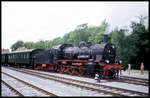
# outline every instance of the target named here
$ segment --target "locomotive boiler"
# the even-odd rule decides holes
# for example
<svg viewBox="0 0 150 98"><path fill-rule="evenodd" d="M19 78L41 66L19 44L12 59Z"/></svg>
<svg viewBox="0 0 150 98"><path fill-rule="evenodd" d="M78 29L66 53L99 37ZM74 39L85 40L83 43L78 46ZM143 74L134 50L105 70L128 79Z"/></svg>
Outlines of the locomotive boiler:
<svg viewBox="0 0 150 98"><path fill-rule="evenodd" d="M93 59L98 60L99 60L104 63L109 64L114 64L116 59L115 60L116 56L116 49L114 45L108 42L108 38L107 35L104 35L104 37L103 42L99 42L99 43L90 47L91 55Z"/></svg>
<svg viewBox="0 0 150 98"><path fill-rule="evenodd" d="M89 47L89 44L83 41L79 43L79 46L77 47L70 44L63 44L55 46L52 48L53 52L53 55L57 56L58 59L64 59L81 60L86 60L90 59L99 60L104 63L111 64L115 63L116 51L116 49L114 45L108 42L108 38L105 34L104 39L104 41L95 45L90 45Z"/></svg>

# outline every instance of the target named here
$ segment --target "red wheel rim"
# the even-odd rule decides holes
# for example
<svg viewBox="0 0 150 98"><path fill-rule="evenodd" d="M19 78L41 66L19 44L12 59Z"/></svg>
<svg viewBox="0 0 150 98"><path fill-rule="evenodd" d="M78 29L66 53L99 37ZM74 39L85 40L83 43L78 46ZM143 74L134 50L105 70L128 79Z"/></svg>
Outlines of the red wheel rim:
<svg viewBox="0 0 150 98"><path fill-rule="evenodd" d="M68 73L72 75L75 73L75 68L72 68L72 67L68 69Z"/></svg>
<svg viewBox="0 0 150 98"><path fill-rule="evenodd" d="M54 66L53 68L53 65L48 65L46 69L51 70L53 70Z"/></svg>
<svg viewBox="0 0 150 98"><path fill-rule="evenodd" d="M84 74L84 69L83 71L82 67L79 67L78 74L79 76L83 76Z"/></svg>
<svg viewBox="0 0 150 98"><path fill-rule="evenodd" d="M59 72L62 73L63 73L65 68L64 67L63 65L60 65L60 69Z"/></svg>

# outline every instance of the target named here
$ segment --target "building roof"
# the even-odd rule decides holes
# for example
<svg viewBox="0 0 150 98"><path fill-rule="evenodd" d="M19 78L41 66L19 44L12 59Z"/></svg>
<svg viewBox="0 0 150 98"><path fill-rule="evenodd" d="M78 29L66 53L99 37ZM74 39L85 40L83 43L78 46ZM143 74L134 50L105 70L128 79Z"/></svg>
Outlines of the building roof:
<svg viewBox="0 0 150 98"><path fill-rule="evenodd" d="M1 52L4 53L9 53L9 49L2 49Z"/></svg>

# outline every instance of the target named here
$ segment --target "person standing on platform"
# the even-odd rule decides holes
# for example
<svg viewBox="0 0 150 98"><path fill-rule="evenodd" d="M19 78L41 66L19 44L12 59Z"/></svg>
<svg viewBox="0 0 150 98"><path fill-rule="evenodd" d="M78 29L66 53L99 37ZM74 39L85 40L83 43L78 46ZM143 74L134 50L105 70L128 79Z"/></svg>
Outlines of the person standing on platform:
<svg viewBox="0 0 150 98"><path fill-rule="evenodd" d="M144 74L144 65L145 64L141 63L141 74Z"/></svg>
<svg viewBox="0 0 150 98"><path fill-rule="evenodd" d="M119 62L120 66L122 63L121 59ZM120 71L120 75L122 75L122 68Z"/></svg>
<svg viewBox="0 0 150 98"><path fill-rule="evenodd" d="M131 68L131 64L128 64L128 70L130 76Z"/></svg>

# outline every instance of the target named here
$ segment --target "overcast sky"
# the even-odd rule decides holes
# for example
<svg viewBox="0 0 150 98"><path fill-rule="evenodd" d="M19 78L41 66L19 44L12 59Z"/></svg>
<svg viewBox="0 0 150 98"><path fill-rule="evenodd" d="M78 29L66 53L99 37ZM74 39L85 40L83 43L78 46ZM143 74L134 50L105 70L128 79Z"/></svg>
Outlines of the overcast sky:
<svg viewBox="0 0 150 98"><path fill-rule="evenodd" d="M112 30L115 26L119 26L122 27L126 26L133 20L137 20L136 16L145 15L143 16L148 16L148 2L20 2L14 1L16 2L2 2L2 34L2 48L9 49L10 49L11 45L15 43L16 41L21 40L25 42L36 42L42 40L51 40L57 37L63 37L63 35L75 29L77 25L83 24L84 23L88 23L89 26L99 26L104 19L110 24L110 30L112 27Z"/></svg>

